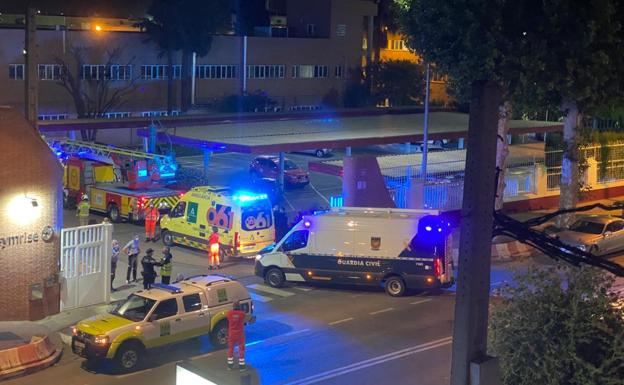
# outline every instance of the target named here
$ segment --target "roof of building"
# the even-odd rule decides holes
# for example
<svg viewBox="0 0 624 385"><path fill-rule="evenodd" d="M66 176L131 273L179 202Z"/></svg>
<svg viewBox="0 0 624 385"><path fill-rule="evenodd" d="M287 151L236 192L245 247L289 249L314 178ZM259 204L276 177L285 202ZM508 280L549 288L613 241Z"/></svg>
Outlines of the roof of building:
<svg viewBox="0 0 624 385"><path fill-rule="evenodd" d="M278 120L254 122L238 122L191 126L179 126L167 133L159 133L159 140L168 141L185 146L246 153L274 153L284 151L294 151L321 148L338 148L422 141L423 129L423 114L388 114L384 115L361 116L337 118L333 117L293 120ZM468 126L468 114L452 112L435 112L430 114L429 123L429 139L454 139L466 137ZM556 131L560 131L562 126L560 122L513 120L509 122L511 134L517 134ZM139 130L139 135L146 136L147 130Z"/></svg>

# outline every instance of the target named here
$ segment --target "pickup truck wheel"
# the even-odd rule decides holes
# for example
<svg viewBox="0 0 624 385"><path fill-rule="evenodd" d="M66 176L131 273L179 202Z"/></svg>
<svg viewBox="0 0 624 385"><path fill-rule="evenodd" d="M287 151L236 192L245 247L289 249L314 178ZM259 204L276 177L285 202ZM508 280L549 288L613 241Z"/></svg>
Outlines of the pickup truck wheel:
<svg viewBox="0 0 624 385"><path fill-rule="evenodd" d="M116 204L112 203L111 202L108 206L107 210L108 216L111 221L111 222L116 223L120 222L121 219L119 209Z"/></svg>
<svg viewBox="0 0 624 385"><path fill-rule="evenodd" d="M271 268L265 275L265 282L271 286L277 288L282 287L285 281L285 277L282 271L278 268Z"/></svg>
<svg viewBox="0 0 624 385"><path fill-rule="evenodd" d="M162 230L162 236L163 244L170 247L174 245L173 237L169 230Z"/></svg>
<svg viewBox="0 0 624 385"><path fill-rule="evenodd" d="M228 324L226 319L219 321L211 333L211 341L213 345L219 348L226 347L228 340Z"/></svg>
<svg viewBox="0 0 624 385"><path fill-rule="evenodd" d="M133 370L137 368L141 360L144 349L138 342L127 342L122 344L116 354L115 359L118 370L122 372L128 372Z"/></svg>
<svg viewBox="0 0 624 385"><path fill-rule="evenodd" d="M391 296L395 297L399 297L403 295L406 289L404 281L400 277L395 276L388 278L385 282L385 291Z"/></svg>

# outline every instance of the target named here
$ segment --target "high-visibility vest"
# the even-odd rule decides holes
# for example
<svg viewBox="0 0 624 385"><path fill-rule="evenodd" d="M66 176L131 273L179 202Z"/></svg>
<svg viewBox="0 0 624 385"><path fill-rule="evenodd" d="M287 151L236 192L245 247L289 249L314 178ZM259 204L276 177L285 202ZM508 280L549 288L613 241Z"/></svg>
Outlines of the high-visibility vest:
<svg viewBox="0 0 624 385"><path fill-rule="evenodd" d="M149 221L157 221L159 216L159 212L157 208L155 207L153 208L148 208L147 211L145 219Z"/></svg>
<svg viewBox="0 0 624 385"><path fill-rule="evenodd" d="M163 259L163 264L160 271L161 276L171 276L172 266L171 258L168 263L164 263L164 257Z"/></svg>
<svg viewBox="0 0 624 385"><path fill-rule="evenodd" d="M85 201L82 201L78 204L77 209L77 216L82 217L88 217L89 215L90 206L89 202Z"/></svg>

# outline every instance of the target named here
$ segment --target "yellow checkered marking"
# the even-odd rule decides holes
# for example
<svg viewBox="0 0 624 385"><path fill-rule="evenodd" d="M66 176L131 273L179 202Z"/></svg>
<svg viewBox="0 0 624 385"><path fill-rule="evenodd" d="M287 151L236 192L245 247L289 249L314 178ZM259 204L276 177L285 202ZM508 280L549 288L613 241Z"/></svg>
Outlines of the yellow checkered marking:
<svg viewBox="0 0 624 385"><path fill-rule="evenodd" d="M202 250L204 250L208 251L207 247L207 243L202 243L190 240L185 239L181 237L175 237L175 242L179 244L197 249Z"/></svg>
<svg viewBox="0 0 624 385"><path fill-rule="evenodd" d="M148 206L153 203L157 208L159 207L161 203L165 203L171 208L172 208L177 204L180 199L181 198L177 195L172 195L174 196L160 197L152 198L148 200Z"/></svg>

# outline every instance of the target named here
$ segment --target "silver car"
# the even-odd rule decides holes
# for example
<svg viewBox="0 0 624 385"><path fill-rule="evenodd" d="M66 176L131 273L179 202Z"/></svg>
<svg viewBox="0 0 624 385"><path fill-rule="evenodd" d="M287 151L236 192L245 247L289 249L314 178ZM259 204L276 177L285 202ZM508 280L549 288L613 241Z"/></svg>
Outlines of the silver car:
<svg viewBox="0 0 624 385"><path fill-rule="evenodd" d="M613 253L617 251L624 250L624 219L616 217L603 215L592 215L580 217L570 226L569 230L563 231L557 234L557 237L563 242L569 245L577 247L582 250L587 251L595 255L604 255Z"/></svg>

